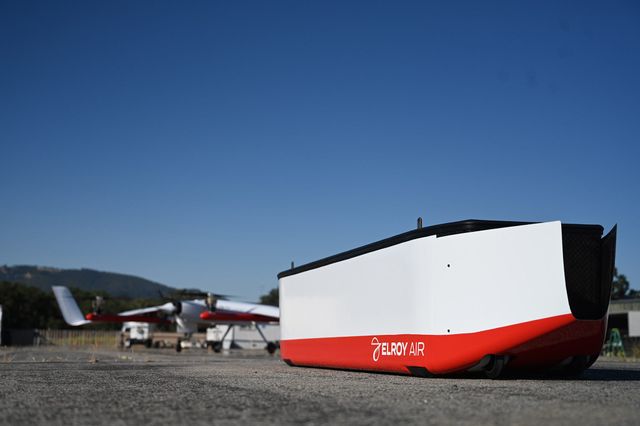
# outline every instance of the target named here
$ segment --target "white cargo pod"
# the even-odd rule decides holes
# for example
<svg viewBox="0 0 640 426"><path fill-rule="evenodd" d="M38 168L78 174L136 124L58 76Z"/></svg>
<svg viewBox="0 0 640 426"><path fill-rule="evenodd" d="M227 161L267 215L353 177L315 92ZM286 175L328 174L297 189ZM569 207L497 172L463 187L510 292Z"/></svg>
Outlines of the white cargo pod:
<svg viewBox="0 0 640 426"><path fill-rule="evenodd" d="M281 321L281 357L290 365L370 370L420 375L442 374L477 369L492 377L499 375L504 368L560 368L569 373L581 372L598 358L604 337L605 319L609 301L615 253L615 227L604 239L602 226L565 224L558 221L543 223L468 220L418 229L279 273Z"/></svg>

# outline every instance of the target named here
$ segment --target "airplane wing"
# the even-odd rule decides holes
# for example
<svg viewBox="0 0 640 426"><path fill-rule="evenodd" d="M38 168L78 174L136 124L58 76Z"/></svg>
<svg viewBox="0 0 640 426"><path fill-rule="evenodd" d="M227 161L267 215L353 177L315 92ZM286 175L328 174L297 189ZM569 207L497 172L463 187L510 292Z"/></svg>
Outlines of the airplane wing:
<svg viewBox="0 0 640 426"><path fill-rule="evenodd" d="M175 313L175 307L171 301L162 305L144 308L136 309L121 312L117 315L121 316L140 315L162 312L169 314Z"/></svg>
<svg viewBox="0 0 640 426"><path fill-rule="evenodd" d="M175 307L172 303L168 303L157 306L126 311L116 315L108 314L88 313L85 318L73 296L67 287L61 286L53 286L52 289L59 305L64 319L70 325L75 326L79 326L95 322L126 322L133 321L138 322L161 323L169 322L168 319L146 315L161 312L172 314L175 312Z"/></svg>
<svg viewBox="0 0 640 426"><path fill-rule="evenodd" d="M278 322L280 313L278 307L250 303L225 300L217 300L216 311L205 311L200 314L200 318L204 320L222 323L229 322L258 322L263 323Z"/></svg>
<svg viewBox="0 0 640 426"><path fill-rule="evenodd" d="M61 310L64 319L69 325L78 326L93 322L85 318L68 288L63 286L53 286L52 289Z"/></svg>
<svg viewBox="0 0 640 426"><path fill-rule="evenodd" d="M117 314L101 314L91 313L86 316L89 320L104 322L136 322L159 323L169 323L170 321L166 318L149 315L156 313L174 314L176 310L175 304L169 302L161 305L124 311Z"/></svg>

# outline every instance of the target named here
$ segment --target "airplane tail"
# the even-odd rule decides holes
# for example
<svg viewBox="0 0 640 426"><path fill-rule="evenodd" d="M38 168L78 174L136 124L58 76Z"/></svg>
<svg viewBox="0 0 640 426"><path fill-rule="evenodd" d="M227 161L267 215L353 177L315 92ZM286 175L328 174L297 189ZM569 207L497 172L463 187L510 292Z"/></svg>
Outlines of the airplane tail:
<svg viewBox="0 0 640 426"><path fill-rule="evenodd" d="M93 321L85 319L80 309L68 288L63 286L51 286L65 321L70 325L74 326L78 326L90 323Z"/></svg>

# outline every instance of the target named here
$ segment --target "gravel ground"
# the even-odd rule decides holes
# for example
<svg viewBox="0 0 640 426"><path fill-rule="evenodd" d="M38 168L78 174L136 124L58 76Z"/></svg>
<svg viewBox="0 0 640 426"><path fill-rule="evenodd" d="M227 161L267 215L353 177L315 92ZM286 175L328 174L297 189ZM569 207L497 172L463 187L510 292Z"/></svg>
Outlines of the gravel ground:
<svg viewBox="0 0 640 426"><path fill-rule="evenodd" d="M628 362L599 361L578 380L524 379L491 380L476 378L444 378L428 379L391 375L288 367L276 357L253 351L237 351L227 354L210 354L203 350L187 350L179 354L166 350L146 350L135 348L134 352L76 350L49 348L0 349L0 424L94 425L189 424L286 424L290 423L323 424L329 423L368 424L414 423L427 424L581 424L640 424L640 363Z"/></svg>

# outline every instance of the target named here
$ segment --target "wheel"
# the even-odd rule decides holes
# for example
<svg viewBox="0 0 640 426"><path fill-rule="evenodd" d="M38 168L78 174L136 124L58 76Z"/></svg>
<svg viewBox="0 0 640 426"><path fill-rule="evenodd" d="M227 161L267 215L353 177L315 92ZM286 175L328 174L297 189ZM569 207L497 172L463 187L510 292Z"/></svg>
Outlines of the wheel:
<svg viewBox="0 0 640 426"><path fill-rule="evenodd" d="M485 377L491 379L497 379L501 375L503 370L506 363L505 357L501 356L493 355L488 365L485 367L484 372Z"/></svg>
<svg viewBox="0 0 640 426"><path fill-rule="evenodd" d="M600 353L597 353L589 355L589 360L585 368L586 369L590 368L600 356Z"/></svg>
<svg viewBox="0 0 640 426"><path fill-rule="evenodd" d="M144 346L147 348L151 348L153 343L151 339L147 339L146 341L145 339Z"/></svg>
<svg viewBox="0 0 640 426"><path fill-rule="evenodd" d="M276 344L272 342L268 342L270 343L267 343L266 349L270 355L274 354L277 348Z"/></svg>
<svg viewBox="0 0 640 426"><path fill-rule="evenodd" d="M181 342L178 338L176 346L176 352L181 352L182 348L181 346Z"/></svg>
<svg viewBox="0 0 640 426"><path fill-rule="evenodd" d="M212 344L212 348L215 353L220 353L222 350L222 346L223 348L222 342L215 342Z"/></svg>
<svg viewBox="0 0 640 426"><path fill-rule="evenodd" d="M590 357L585 355L580 355L578 356L574 356L570 363L565 366L561 371L562 374L569 377L576 377L580 376L583 372L589 365Z"/></svg>

